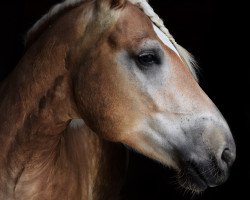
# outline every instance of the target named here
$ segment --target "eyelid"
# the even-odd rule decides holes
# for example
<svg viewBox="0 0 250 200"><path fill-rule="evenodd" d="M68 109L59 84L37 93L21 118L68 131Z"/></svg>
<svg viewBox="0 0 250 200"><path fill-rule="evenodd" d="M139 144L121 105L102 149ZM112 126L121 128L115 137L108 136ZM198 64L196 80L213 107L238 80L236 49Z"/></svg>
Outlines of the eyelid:
<svg viewBox="0 0 250 200"><path fill-rule="evenodd" d="M157 55L159 51L159 49L143 49L145 50L141 50L138 54L139 55L146 54L150 54L151 53Z"/></svg>
<svg viewBox="0 0 250 200"><path fill-rule="evenodd" d="M153 51L144 51L140 53L139 56L144 55L151 54L155 54L155 52Z"/></svg>
<svg viewBox="0 0 250 200"><path fill-rule="evenodd" d="M149 49L147 50L142 50L137 56L143 55L152 54L158 58L156 59L160 59L162 57L161 52L159 49Z"/></svg>
<svg viewBox="0 0 250 200"><path fill-rule="evenodd" d="M138 61L138 65L142 67L142 68L147 66L147 67L156 65L160 65L161 63L161 57L157 51L153 50L143 50L145 51L141 51L136 57L137 63ZM150 63L145 63L141 62L141 59L145 56L146 56L149 55L154 56L151 58L154 58L151 63L149 62Z"/></svg>

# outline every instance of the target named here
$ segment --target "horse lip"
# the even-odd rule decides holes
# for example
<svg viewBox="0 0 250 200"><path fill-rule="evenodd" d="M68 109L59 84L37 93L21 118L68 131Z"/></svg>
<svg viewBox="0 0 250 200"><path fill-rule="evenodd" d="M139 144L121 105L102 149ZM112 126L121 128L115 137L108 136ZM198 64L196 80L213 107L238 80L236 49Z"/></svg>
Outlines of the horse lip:
<svg viewBox="0 0 250 200"><path fill-rule="evenodd" d="M200 187L204 188L204 190L209 186L210 188L210 184L208 184L206 179L202 173L201 173L199 169L195 164L191 164L188 168L189 173L191 174L192 178L199 186Z"/></svg>
<svg viewBox="0 0 250 200"><path fill-rule="evenodd" d="M206 179L202 174L200 171L199 167L194 163L189 161L182 164L183 167L181 171L179 173L179 177L178 175L180 185L186 189L191 190L198 193L206 190L209 186Z"/></svg>
<svg viewBox="0 0 250 200"><path fill-rule="evenodd" d="M204 172L201 172L202 168L203 167L199 167L196 163L192 162L188 162L187 165L187 170L192 177L192 181L193 179L197 184L202 183L201 185L203 188L205 184L207 189L207 187L215 187L219 185L225 181L220 182L216 182L219 180L215 180L211 179L212 174L207 174ZM204 168L202 169L205 171Z"/></svg>

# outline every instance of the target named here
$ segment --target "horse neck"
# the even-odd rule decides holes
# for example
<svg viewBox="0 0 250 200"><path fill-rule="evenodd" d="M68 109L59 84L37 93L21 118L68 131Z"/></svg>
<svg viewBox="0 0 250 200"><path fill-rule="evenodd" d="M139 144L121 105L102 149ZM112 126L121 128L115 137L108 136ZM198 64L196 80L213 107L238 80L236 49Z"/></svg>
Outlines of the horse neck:
<svg viewBox="0 0 250 200"><path fill-rule="evenodd" d="M43 124L46 134L51 136L64 130L66 126L66 122L72 118L78 116L75 112L76 109L74 105L69 72L66 66L66 57L70 46L79 37L76 19L73 24L71 18L79 18L81 8L74 8L76 9L62 16L54 23L52 28L48 28L29 48L18 65L8 78L2 84L0 90L1 99L0 100L0 121L1 125L0 130L1 135L0 144L8 145L10 141L5 141L6 137L11 140L21 133L30 133L26 129L37 132L39 128ZM36 127L34 126L39 123L41 124ZM51 127L49 130L46 126Z"/></svg>
<svg viewBox="0 0 250 200"><path fill-rule="evenodd" d="M64 66L64 59L66 47L55 47L49 46L45 48L40 44L35 46L28 51L22 60L7 80L3 84L1 89L0 112L0 147L1 151L0 162L0 169L2 172L0 179L4 177L4 168L6 171L5 178L9 180L16 180L25 165L30 161L30 163L41 163L57 146L60 140L60 135L64 130L70 117L74 117L74 106L70 89L69 78L66 71L60 66ZM29 161L35 156L38 160ZM39 48L34 47L41 45ZM7 164L8 169L5 168Z"/></svg>
<svg viewBox="0 0 250 200"><path fill-rule="evenodd" d="M70 85L69 78L66 69L62 68L65 66L65 58L66 46L55 46L47 43L48 47L41 44L33 46L33 48L29 50L16 68L7 80L3 84L1 90L0 110L1 114L0 121L6 125L1 127L1 133L6 132L10 133L14 130L19 130L23 126L29 126L28 121L33 120L34 123L38 119L45 122L45 120L52 121L54 120L54 123L57 123L68 120L66 116L67 112L73 112L71 95L70 92ZM57 109L62 106L66 114L60 110L54 113L48 113ZM40 45L40 49L36 47ZM65 107L69 105L69 109ZM54 115L52 119L50 118Z"/></svg>
<svg viewBox="0 0 250 200"><path fill-rule="evenodd" d="M65 61L71 35L58 35L54 38L51 30L50 34L44 33L37 42L32 45L27 51L18 65L8 78L2 84L0 90L0 149L1 153L0 158L0 172L1 170L0 184L10 179L14 185L26 164L40 164L45 162L51 154L55 157L61 137L69 122L72 118L79 117L77 113L73 98L69 73L66 67ZM3 184L0 188L4 190Z"/></svg>

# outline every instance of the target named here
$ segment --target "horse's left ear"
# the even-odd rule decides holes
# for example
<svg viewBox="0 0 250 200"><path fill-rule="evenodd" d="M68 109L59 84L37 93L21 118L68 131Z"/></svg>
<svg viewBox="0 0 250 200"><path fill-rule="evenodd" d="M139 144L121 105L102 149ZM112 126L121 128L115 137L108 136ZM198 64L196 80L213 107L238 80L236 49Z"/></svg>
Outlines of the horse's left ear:
<svg viewBox="0 0 250 200"><path fill-rule="evenodd" d="M107 6L111 9L119 9L125 6L125 5L127 1L128 0L97 0L97 3L98 7L103 7L103 5Z"/></svg>

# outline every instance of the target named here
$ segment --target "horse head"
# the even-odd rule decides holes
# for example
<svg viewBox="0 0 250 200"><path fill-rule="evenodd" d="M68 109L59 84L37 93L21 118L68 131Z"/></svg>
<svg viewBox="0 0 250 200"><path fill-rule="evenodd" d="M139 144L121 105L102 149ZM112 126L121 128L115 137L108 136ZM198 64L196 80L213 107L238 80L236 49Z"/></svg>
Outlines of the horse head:
<svg viewBox="0 0 250 200"><path fill-rule="evenodd" d="M234 141L227 123L217 108L201 88L197 82L193 67L191 65L191 56L173 40L171 36L161 27L161 23L157 24L151 19L161 20L151 15L153 11L149 9L146 1L106 0L96 0L90 12L92 16L82 35L71 49L67 61L72 75L75 101L81 116L88 126L101 137L114 142L120 142L151 158L177 170L179 174L180 184L184 187L198 192L222 183L227 179L230 168L235 159L236 150Z"/></svg>

